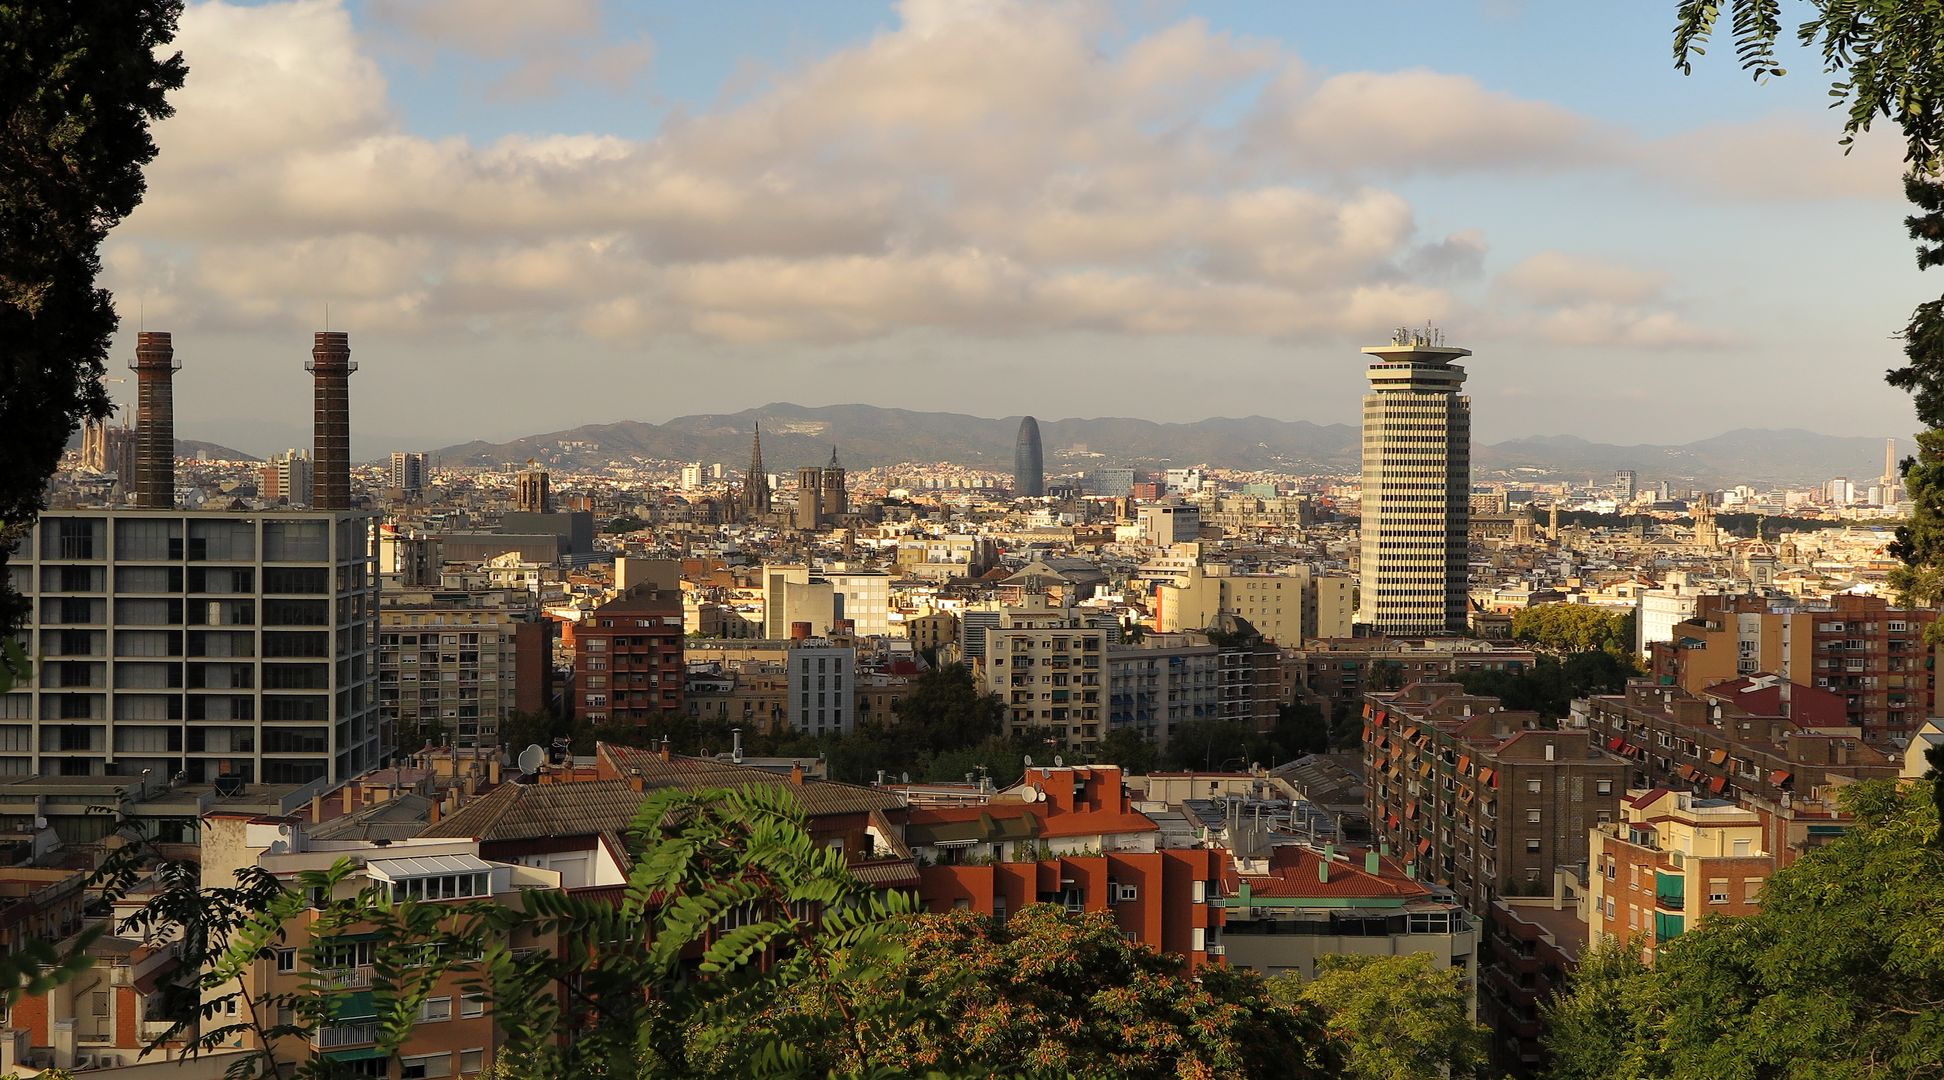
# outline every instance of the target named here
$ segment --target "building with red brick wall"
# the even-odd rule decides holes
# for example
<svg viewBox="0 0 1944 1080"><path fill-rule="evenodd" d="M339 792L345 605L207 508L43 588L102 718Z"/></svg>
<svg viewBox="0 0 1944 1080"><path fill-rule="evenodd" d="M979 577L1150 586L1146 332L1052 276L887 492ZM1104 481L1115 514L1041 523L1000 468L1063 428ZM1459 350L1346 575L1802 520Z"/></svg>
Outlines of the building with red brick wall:
<svg viewBox="0 0 1944 1080"><path fill-rule="evenodd" d="M591 723L646 727L682 714L685 675L683 610L680 593L646 585L633 587L589 613L576 628L573 714Z"/></svg>

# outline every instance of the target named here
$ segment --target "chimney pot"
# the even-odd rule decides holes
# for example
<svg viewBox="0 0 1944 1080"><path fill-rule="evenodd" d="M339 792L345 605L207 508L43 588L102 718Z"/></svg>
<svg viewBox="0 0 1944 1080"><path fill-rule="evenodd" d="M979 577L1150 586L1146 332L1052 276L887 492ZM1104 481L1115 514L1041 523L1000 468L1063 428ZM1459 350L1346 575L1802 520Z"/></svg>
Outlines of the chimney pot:
<svg viewBox="0 0 1944 1080"><path fill-rule="evenodd" d="M639 768L631 768L628 779L631 789L637 792L645 791L645 778Z"/></svg>
<svg viewBox="0 0 1944 1080"><path fill-rule="evenodd" d="M800 786L804 785L805 775L802 763L799 761L793 763L790 778L792 785Z"/></svg>

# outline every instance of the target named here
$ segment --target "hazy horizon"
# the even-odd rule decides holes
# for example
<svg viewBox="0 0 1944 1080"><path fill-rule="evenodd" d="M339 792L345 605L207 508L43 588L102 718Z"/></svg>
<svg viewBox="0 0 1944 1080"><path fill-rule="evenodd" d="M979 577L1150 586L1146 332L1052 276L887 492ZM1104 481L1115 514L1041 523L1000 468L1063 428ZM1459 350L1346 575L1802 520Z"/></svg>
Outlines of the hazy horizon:
<svg viewBox="0 0 1944 1080"><path fill-rule="evenodd" d="M112 367L125 365L137 327L175 332L183 436L244 447L302 445L311 406L302 360L324 322L352 335L354 432L360 453L753 407L775 400L872 401L921 410L1138 416L1173 422L1241 413L1354 424L1363 387L1360 347L1431 319L1473 352L1469 387L1481 441L1567 432L1613 443L1681 443L1749 424L1875 435L1914 429L1908 399L1881 383L1909 309L1925 295L1902 232L1897 140L1873 135L1844 155L1814 58L1784 49L1794 74L1757 87L1726 62L1681 77L1669 62L1667 13L1652 5L1374 4L1314 8L1253 2L1205 10L1105 2L751 3L650 8L588 0L478 6L447 0L274 0L262 4L190 3L178 39L191 73L158 137L147 200L106 245L104 277L125 319Z"/></svg>

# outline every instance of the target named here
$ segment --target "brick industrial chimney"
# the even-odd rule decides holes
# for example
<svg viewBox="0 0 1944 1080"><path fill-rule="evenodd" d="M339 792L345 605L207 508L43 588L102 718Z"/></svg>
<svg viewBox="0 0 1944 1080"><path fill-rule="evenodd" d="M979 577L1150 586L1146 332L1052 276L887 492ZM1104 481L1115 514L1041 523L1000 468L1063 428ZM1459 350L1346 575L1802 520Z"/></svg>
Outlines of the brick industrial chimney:
<svg viewBox="0 0 1944 1080"><path fill-rule="evenodd" d="M169 509L174 508L174 440L172 376L179 366L174 359L170 332L139 332L135 359L129 366L137 373L138 401L133 485L137 507Z"/></svg>
<svg viewBox="0 0 1944 1080"><path fill-rule="evenodd" d="M342 332L316 332L310 361L305 367L314 374L314 439L312 508L322 510L350 510L348 376L358 368L351 360L347 334Z"/></svg>

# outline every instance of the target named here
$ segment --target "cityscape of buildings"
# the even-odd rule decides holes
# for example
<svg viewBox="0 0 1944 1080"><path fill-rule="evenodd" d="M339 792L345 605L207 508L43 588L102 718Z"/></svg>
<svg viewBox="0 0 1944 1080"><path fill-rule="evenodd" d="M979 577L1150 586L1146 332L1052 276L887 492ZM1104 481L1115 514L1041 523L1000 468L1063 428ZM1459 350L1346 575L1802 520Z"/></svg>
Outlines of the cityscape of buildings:
<svg viewBox="0 0 1944 1080"><path fill-rule="evenodd" d="M1766 877L1845 828L1832 793L1846 783L1921 773L1921 750L1940 738L1931 612L1888 599L1890 524L1903 513L1894 460L1867 491L1842 478L1796 490L1701 489L1621 471L1595 482L1474 475L1462 349L1425 327L1370 348L1361 471L1350 475L1238 475L1216 462L1155 472L1111 465L1049 475L1037 420L1021 420L1011 480L942 463L851 471L840 458L776 470L752 426L749 464L634 461L563 473L538 460L456 469L416 449L351 461L347 333L317 333L310 356L315 442L264 463L176 458L170 334L143 332L132 365L141 384L134 426L92 425L50 487L51 508L13 550L8 573L32 611L22 641L34 671L0 697L0 803L15 826L17 858L0 876L11 925L66 939L91 922L84 871L108 836L102 801L198 858L207 883L253 867L284 878L351 859L343 891L512 903L530 888L594 895L625 877L627 855L613 844L652 790L785 784L803 800L811 832L877 888L911 890L926 908L1005 916L1035 902L1110 913L1131 939L1183 961L1308 976L1325 955L1423 955L1460 976L1508 1069L1540 1064L1540 1009L1593 941L1668 942L1705 914L1752 911ZM112 980L27 996L10 1008L0 1067L135 1068L156 1030L171 946L110 935L94 945ZM1029 758L986 762L962 778L840 774L823 754L745 755L745 741L828 740L911 721L905 703L929 671L962 663ZM1542 651L1512 633L1518 613L1551 604L1633 617L1638 677L1552 717L1465 689L1469 678L1532 672ZM403 1076L476 1075L501 1045L490 1014L459 986L441 987L401 1056ZM1269 734L1291 708L1323 717L1333 744L1281 761L1211 747L1196 770L1135 772L1107 750L1118 734L1163 752L1178 738ZM308 1045L278 1044L281 1060L376 1061L367 958L346 945L346 999ZM592 731L592 749L514 744L535 720ZM279 957L253 968L254 991L274 992L305 977ZM1732 536L1720 517L1744 509L1791 519ZM184 1064L182 1076L220 1075L221 1051ZM286 927L291 951L311 934L309 915ZM671 751L673 732L715 741Z"/></svg>

